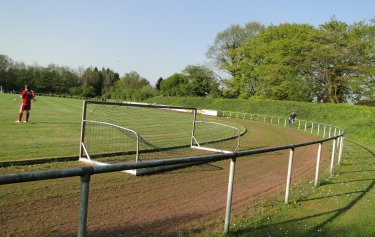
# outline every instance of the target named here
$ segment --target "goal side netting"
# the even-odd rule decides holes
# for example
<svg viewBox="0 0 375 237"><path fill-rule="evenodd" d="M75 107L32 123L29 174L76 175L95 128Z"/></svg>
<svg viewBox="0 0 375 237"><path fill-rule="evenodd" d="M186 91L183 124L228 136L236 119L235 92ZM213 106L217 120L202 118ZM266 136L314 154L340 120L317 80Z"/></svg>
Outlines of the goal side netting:
<svg viewBox="0 0 375 237"><path fill-rule="evenodd" d="M81 161L102 165L121 162L139 162L144 160L159 159L192 155L207 154L207 152L217 152L223 153L236 152L239 148L239 139L242 129L230 124L223 124L212 118L196 113L198 109L133 103L120 103L96 101L84 101L83 107L82 118L80 157ZM137 171L129 171L128 173L134 173Z"/></svg>

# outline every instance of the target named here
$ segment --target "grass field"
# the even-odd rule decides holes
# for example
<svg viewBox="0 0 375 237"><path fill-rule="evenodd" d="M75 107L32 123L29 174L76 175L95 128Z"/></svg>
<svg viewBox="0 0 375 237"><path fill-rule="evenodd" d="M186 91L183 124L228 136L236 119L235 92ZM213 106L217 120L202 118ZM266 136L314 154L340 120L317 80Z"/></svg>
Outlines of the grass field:
<svg viewBox="0 0 375 237"><path fill-rule="evenodd" d="M320 187L315 188L310 181L303 179L292 185L291 204L287 205L283 204L283 191L268 194L268 198L249 199L242 203L245 207L233 215L230 236L375 236L375 227L373 223L375 216L374 192L375 174L375 146L361 144L353 140L348 133L345 141L342 166L337 167L333 177L327 176L327 168L323 173ZM208 204L218 202L219 196L210 193L217 188L225 192L227 181L227 162L219 162L211 165L191 168L166 174L139 178L117 173L94 176L90 190L89 227L89 236L124 236L140 228L144 232L135 232L142 236L158 235L163 236L163 227L173 228L175 221L192 223L192 226L186 226L175 235L182 236L222 236L223 218L213 214L208 225L203 224L199 210L207 209L211 212L219 211L219 216L223 214L222 209ZM8 159L14 160L35 159L62 156L76 156L79 151L80 122L82 101L60 98L39 97L37 102L33 105L29 124L15 124L20 101L17 95L0 95L0 161ZM10 236L76 236L79 193L79 178L69 178L61 180L53 180L0 186L0 220L2 224L0 232ZM295 143L302 138L300 134L289 129L281 129L274 126L239 120L230 119L230 123L238 123L250 129L244 137L245 144L240 144L245 149ZM261 167L276 168L280 166L280 158L285 159L288 155L281 153L252 158L238 166L238 171L241 175L236 178L234 200L240 196L242 188L253 190L263 185L251 186L267 178L261 171ZM83 166L78 161L28 166L15 166L0 169L0 174ZM166 218L144 226L136 225L141 221L168 210L173 201L180 201ZM178 215L179 210L184 210L191 201L198 208L196 213L187 213L185 217ZM142 219L135 215L140 209L149 217ZM206 199L210 201L200 207L194 201ZM374 131L361 132L361 124L357 126L358 134L370 134ZM208 194L202 193L199 187L208 189ZM345 125L346 118L342 115L340 123ZM151 226L161 231L152 233ZM363 141L373 141L373 138L364 138ZM259 162L245 166L252 160ZM31 138L25 141L25 134ZM270 110L263 114L273 114ZM184 182L193 186L184 186ZM233 111L240 110L233 106ZM327 150L325 157L330 156ZM226 202L220 198L220 203Z"/></svg>
<svg viewBox="0 0 375 237"><path fill-rule="evenodd" d="M80 126L82 106L82 101L80 100L50 97L37 97L37 102L32 104L29 123L16 123L19 107L21 102L18 95L4 94L0 94L0 135L1 139L0 146L0 162L8 161L36 159L69 156L78 156L79 152Z"/></svg>

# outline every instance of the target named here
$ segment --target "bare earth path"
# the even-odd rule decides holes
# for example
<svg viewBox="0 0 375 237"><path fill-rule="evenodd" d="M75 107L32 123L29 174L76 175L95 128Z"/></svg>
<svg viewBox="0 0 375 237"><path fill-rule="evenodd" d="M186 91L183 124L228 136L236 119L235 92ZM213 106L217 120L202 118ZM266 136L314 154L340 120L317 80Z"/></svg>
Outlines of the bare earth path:
<svg viewBox="0 0 375 237"><path fill-rule="evenodd" d="M90 186L90 194L88 220L88 236L176 236L178 232L200 226L211 221L224 220L229 168L229 160L192 167L155 175L136 177L121 173L112 173L92 176ZM63 179L0 186L0 236L77 236L80 185L79 177ZM278 192L284 192L286 179L289 151L281 151L255 156L244 157L237 160L235 177L232 216L243 214L247 206L263 198ZM255 148L290 144L311 141L313 138L291 129L284 129L271 125L235 120L248 128L248 133L241 139L241 149ZM315 170L315 162L317 146L296 149L292 182L308 177L312 177ZM328 152L323 150L323 162L328 163Z"/></svg>

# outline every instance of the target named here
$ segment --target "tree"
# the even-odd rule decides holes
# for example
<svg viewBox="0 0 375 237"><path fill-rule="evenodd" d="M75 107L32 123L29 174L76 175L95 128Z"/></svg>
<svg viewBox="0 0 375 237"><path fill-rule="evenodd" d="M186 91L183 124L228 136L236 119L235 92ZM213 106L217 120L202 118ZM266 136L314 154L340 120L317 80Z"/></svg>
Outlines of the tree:
<svg viewBox="0 0 375 237"><path fill-rule="evenodd" d="M156 85L156 90L160 91L160 85L163 80L163 79L161 76L157 81L155 87Z"/></svg>
<svg viewBox="0 0 375 237"><path fill-rule="evenodd" d="M374 94L374 74L375 24L368 25L361 22L351 25L332 19L330 21L320 26L318 34L315 38L312 50L306 55L309 62L310 77L314 80L314 94L317 101L337 103L345 102L349 100L354 102L359 101L363 96L370 98L371 90Z"/></svg>
<svg viewBox="0 0 375 237"><path fill-rule="evenodd" d="M187 77L189 85L190 93L188 93L192 96L207 97L205 96L219 97L220 95L218 87L219 87L219 84L215 78L215 74L211 70L206 67L197 65L189 65L191 66L187 66L183 71L183 74Z"/></svg>
<svg viewBox="0 0 375 237"><path fill-rule="evenodd" d="M160 90L163 95L172 96L194 96L207 97L205 96L219 97L220 93L218 87L219 83L216 81L214 73L209 69L203 66L196 65L194 66L190 65L185 68L181 73L176 73L170 77L162 81L160 85Z"/></svg>
<svg viewBox="0 0 375 237"><path fill-rule="evenodd" d="M141 77L138 73L133 71L134 72L126 73L120 80L115 83L114 88L112 93L111 91L111 98L116 99L122 100L139 101L146 99L155 95L155 91L146 79Z"/></svg>
<svg viewBox="0 0 375 237"><path fill-rule="evenodd" d="M232 76L236 76L238 68L238 56L236 49L240 48L243 42L248 41L255 36L264 29L264 26L257 22L249 22L243 27L237 25L233 25L228 28L222 32L218 33L212 46L210 46L206 54L207 57L212 60L214 65L221 70L223 70L228 73Z"/></svg>
<svg viewBox="0 0 375 237"><path fill-rule="evenodd" d="M243 99L253 96L282 100L293 100L312 101L309 89L311 82L309 82L305 76L305 55L311 48L310 38L315 30L312 26L300 24L281 24L277 26L269 26L255 37L247 42L238 50L242 56L240 63L239 73L232 78L228 83L233 92L231 93Z"/></svg>
<svg viewBox="0 0 375 237"><path fill-rule="evenodd" d="M189 96L190 94L190 90L187 77L184 75L180 73L176 73L161 82L160 87L160 91L163 95L168 96Z"/></svg>

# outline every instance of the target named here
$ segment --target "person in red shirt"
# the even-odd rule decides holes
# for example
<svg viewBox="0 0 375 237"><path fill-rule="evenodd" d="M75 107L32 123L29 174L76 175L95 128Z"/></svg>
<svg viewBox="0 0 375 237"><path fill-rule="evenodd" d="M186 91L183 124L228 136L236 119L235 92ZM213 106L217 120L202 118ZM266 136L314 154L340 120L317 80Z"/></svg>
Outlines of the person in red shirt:
<svg viewBox="0 0 375 237"><path fill-rule="evenodd" d="M30 90L28 87L28 85L25 85L25 88L22 93L20 97L21 99L22 97L22 102L18 116L18 120L15 122L21 122L24 110L25 112L26 110L26 118L24 122L27 123L29 119L31 107L31 102L32 100L36 101L35 99L35 95L34 91Z"/></svg>

